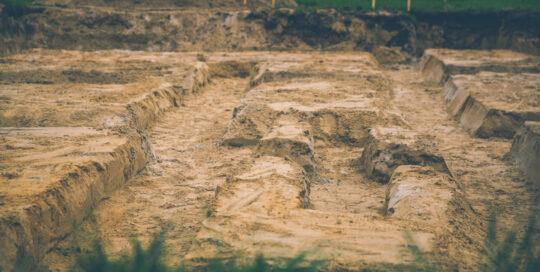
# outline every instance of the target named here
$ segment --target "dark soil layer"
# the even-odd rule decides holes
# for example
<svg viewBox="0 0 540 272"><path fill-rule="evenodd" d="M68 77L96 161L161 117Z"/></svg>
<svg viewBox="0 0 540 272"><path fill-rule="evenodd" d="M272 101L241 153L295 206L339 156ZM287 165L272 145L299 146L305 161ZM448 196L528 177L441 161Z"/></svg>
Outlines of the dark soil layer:
<svg viewBox="0 0 540 272"><path fill-rule="evenodd" d="M540 15L533 13L519 13L511 12L475 14L467 13L416 13L412 15L394 14L373 14L362 12L340 12L333 10L321 10L314 12L299 12L292 9L243 11L236 4L218 8L210 2L205 8L191 5L166 5L160 9L143 5L136 9L126 9L119 6L105 6L51 5L44 9L33 9L26 14L9 15L0 13L0 54L8 54L30 48L75 49L86 50L121 49L162 51L223 50L280 50L289 49L312 50L364 50L373 51L378 48L395 47L414 56L420 55L426 47L490 49L508 49L540 55Z"/></svg>
<svg viewBox="0 0 540 272"><path fill-rule="evenodd" d="M284 13L260 14L254 15L265 21L266 28L276 32L274 44L278 44L290 38L295 37L315 48L329 49L333 47L339 47L339 43L352 43L352 49L366 50L371 51L377 47L383 46L390 47L400 47L405 51L417 56L422 54L424 49L438 47L461 49L510 49L535 54L540 54L540 16L533 14L505 12L497 13L416 13L412 15L398 15L355 13L344 14L334 11L312 13L296 13L292 15Z"/></svg>

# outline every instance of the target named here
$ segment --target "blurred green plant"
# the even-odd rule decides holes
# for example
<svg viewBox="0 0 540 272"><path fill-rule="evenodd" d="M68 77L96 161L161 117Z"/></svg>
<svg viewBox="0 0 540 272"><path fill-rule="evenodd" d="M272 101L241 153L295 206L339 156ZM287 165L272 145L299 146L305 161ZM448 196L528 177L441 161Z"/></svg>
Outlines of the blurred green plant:
<svg viewBox="0 0 540 272"><path fill-rule="evenodd" d="M199 268L204 271L211 272L316 272L323 266L323 262L310 262L305 260L305 254L300 254L281 265L271 265L263 255L258 255L252 262L245 264L240 264L235 257L226 261L219 259L210 260ZM194 270L191 268L182 267L175 271L179 272L192 271Z"/></svg>
<svg viewBox="0 0 540 272"><path fill-rule="evenodd" d="M195 267L183 265L177 268L170 267L165 264L163 258L165 251L165 236L163 231L153 238L148 247L144 249L138 240L132 241L132 247L131 254L126 254L117 259L110 259L105 253L101 242L95 242L92 251L79 257L75 266L72 270L80 272L174 272L196 271L219 272L284 272L288 271L301 272L317 272L322 265L322 262L310 262L305 260L305 254L301 254L288 261L281 265L271 265L264 256L258 255L253 261L243 264L237 261L237 258L231 258L226 260L218 259L205 260L202 264L199 264Z"/></svg>
<svg viewBox="0 0 540 272"><path fill-rule="evenodd" d="M144 248L138 240L133 240L131 252L123 255L119 258L112 259L107 256L100 242L95 241L90 251L81 255L72 269L75 272L179 272L196 271L219 272L285 272L289 271L300 272L312 272L324 270L326 264L321 261L308 261L305 254L301 254L281 264L272 263L260 254L254 260L247 262L238 262L239 258L221 259L211 259L199 262L196 266L181 265L180 267L170 267L164 262L165 248L165 232L159 232L151 241L148 247ZM497 239L497 220L495 212L490 216L485 243L487 254L486 260L479 265L481 272L512 272L516 271L533 272L540 271L540 258L535 238L538 233L536 224L537 216L537 211L531 206L527 223L520 239L515 231L509 231L504 234L501 240ZM435 263L419 248L410 234L405 232L405 238L413 258L413 263L402 265L381 266L374 268L367 268L363 270L367 272L382 271L420 271L427 272L444 270ZM18 250L15 271L49 271L41 266L23 250Z"/></svg>
<svg viewBox="0 0 540 272"><path fill-rule="evenodd" d="M488 272L494 271L503 272L524 271L529 272L540 271L540 258L539 249L535 242L535 237L538 233L536 228L537 212L535 205L531 205L529 211L528 222L521 239L517 239L517 234L514 230L509 231L504 235L502 240L497 240L497 219L495 211L491 214L487 230L485 245L488 252L486 261L481 267L481 271Z"/></svg>
<svg viewBox="0 0 540 272"><path fill-rule="evenodd" d="M73 271L102 272L160 272L173 271L163 263L164 247L164 240L165 236L164 232L160 232L151 241L147 249L144 249L138 240L132 240L132 250L131 254L126 254L118 259L111 259L106 255L101 243L97 241L94 242L93 249L89 254L80 256L77 260L77 264Z"/></svg>
<svg viewBox="0 0 540 272"><path fill-rule="evenodd" d="M41 12L43 9L39 7L35 0L0 0L0 16L3 15L18 17L30 13L37 12Z"/></svg>
<svg viewBox="0 0 540 272"><path fill-rule="evenodd" d="M1 4L8 8L19 8L30 7L34 5L35 4L35 0L0 0L0 4Z"/></svg>
<svg viewBox="0 0 540 272"><path fill-rule="evenodd" d="M32 255L27 252L24 248L21 247L17 249L16 255L16 259L13 270L19 272L19 271L24 272L28 271L37 272L44 272L49 271L47 267L39 263Z"/></svg>

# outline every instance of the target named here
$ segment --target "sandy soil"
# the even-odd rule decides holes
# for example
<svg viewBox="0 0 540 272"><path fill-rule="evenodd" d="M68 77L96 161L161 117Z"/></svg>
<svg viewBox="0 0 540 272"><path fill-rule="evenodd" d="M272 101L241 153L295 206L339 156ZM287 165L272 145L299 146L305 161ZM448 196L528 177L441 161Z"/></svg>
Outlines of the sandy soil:
<svg viewBox="0 0 540 272"><path fill-rule="evenodd" d="M529 55L508 50L459 50L437 49L427 49L424 54L420 63L423 75L427 82L445 82L453 74L475 74L482 71L504 73L540 73L540 57Z"/></svg>
<svg viewBox="0 0 540 272"><path fill-rule="evenodd" d="M436 86L425 85L414 70L402 66L400 70L390 72L391 77L396 83L394 105L401 111L408 124L416 130L432 136L439 142L441 152L455 178L459 181L468 203L474 211L474 218L455 218L456 224L454 231L448 234L446 239L453 239L462 235L474 241L480 240L486 227L486 220L491 208L496 210L501 222L500 227L505 230L525 223L527 208L537 193L524 182L523 177L507 157L512 141L499 139L484 139L473 138L464 130L445 112L440 87ZM477 259L467 255L481 249L480 244L476 243L461 244L462 247L453 248L449 251L465 263Z"/></svg>
<svg viewBox="0 0 540 272"><path fill-rule="evenodd" d="M190 62L187 58L183 61L173 58L167 58L168 54L157 56L142 53L130 55L125 51L89 53L73 51L56 54L46 50L35 50L29 53L5 58L0 75L0 126L5 127L27 127L82 126L98 128L109 128L118 126L129 118L126 105L139 99L150 91L167 88L172 90L181 84L189 69ZM27 111L30 104L33 111Z"/></svg>
<svg viewBox="0 0 540 272"><path fill-rule="evenodd" d="M15 173L12 169L25 167L24 162L40 163L46 159L51 172L61 176L65 164L83 157L85 161L94 162L90 154L111 158L129 158L131 150L111 156L117 150L99 149L118 140L137 144L147 166L118 173L124 180L85 204L85 215L76 224L62 229L47 246L47 254L36 254L54 270L65 270L81 250L86 251L94 239L102 240L108 252L116 256L128 248L130 239L139 238L145 243L162 228L167 231L167 261L172 264L215 257L248 256L261 252L272 259L288 258L305 251L310 259L327 261L330 269L347 268L354 270L382 265L406 264L413 261L405 233L409 233L420 248L448 269L474 270L482 257L486 222L491 207L497 210L501 228L506 230L524 224L529 203L536 193L508 156L512 140L496 138L481 139L471 136L445 109L442 85L426 82L420 71L406 65L383 67L369 53L209 53L198 59L208 59L206 63L195 63L196 53L169 54L120 51L92 53L40 51L8 58L0 78L0 103L6 103L1 120L9 126L69 126L73 128L1 128L0 137L8 143L3 145L2 164L7 166L0 188L13 195L9 201L30 205L34 203L9 191L10 182L39 174ZM52 103L59 91L85 87L84 92L63 92L67 101L76 101L99 113L87 119L61 119L63 115L27 114L21 101L32 98L38 110L56 109L68 114L71 108ZM56 58L61 65L73 65L78 79L49 63ZM40 148L27 149L26 153L10 151L17 147L36 145L40 137L50 137ZM64 213L55 213L51 220L69 221L77 209ZM129 118L110 127L105 116L119 116ZM93 59L105 67L92 72L93 65L78 58ZM2 197L0 201L0 211L14 209ZM25 63L30 56L34 58L40 71ZM29 118L28 124L9 117L18 115ZM77 206L75 198L64 202L62 207ZM118 110L109 110L107 101L115 101ZM51 77L39 76L44 70L51 71ZM71 183L53 182L61 189ZM140 160L130 160L120 165L131 165ZM30 184L20 182L21 190ZM104 173L115 168L111 164Z"/></svg>
<svg viewBox="0 0 540 272"><path fill-rule="evenodd" d="M243 93L247 83L247 79L224 79L214 83L207 87L202 95L188 98L183 102L185 106L166 115L149 135L150 143L154 148L155 159L144 172L132 181L129 187L116 193L101 203L95 213L97 228L101 236L114 251L130 249L130 237L139 237L146 241L163 227L167 230L170 248L169 254L175 257L177 262L188 252L192 245L194 237L199 230L202 222L210 211L216 187L224 183L227 178L250 164L249 150L238 150L221 147L219 143L231 114Z"/></svg>
<svg viewBox="0 0 540 272"><path fill-rule="evenodd" d="M208 68L195 63L195 57L186 56L182 63L172 67L167 64L177 62L177 58L167 58L167 54L158 57L147 54L128 54L124 52L55 52L43 50L35 50L22 55L17 55L3 59L1 72L0 97L1 154L0 159L0 196L2 200L0 207L0 246L5 253L0 255L0 264L9 270L18 251L24 251L39 260L89 215L98 201L124 185L129 179L142 170L153 156L143 131L148 128L162 112L178 105L183 93L195 91L204 80L203 74L208 75Z"/></svg>

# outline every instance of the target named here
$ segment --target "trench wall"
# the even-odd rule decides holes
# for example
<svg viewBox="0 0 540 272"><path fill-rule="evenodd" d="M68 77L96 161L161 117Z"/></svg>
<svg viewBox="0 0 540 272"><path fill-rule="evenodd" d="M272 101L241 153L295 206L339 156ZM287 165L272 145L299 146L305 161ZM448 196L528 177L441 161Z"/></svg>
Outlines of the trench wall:
<svg viewBox="0 0 540 272"><path fill-rule="evenodd" d="M152 149L146 139L146 132L159 118L161 114L171 108L179 106L182 96L199 91L209 80L209 68L205 63L197 62L185 78L183 85L178 87L166 86L153 91L138 99L126 105L126 110L129 114L129 124L113 128L125 140L111 151L72 169L45 190L34 195L27 199L18 201L27 201L20 205L16 203L2 210L0 214L0 271L13 271L14 262L24 256L26 262L30 260L38 262L57 244L70 234L86 217L90 215L94 208L102 199L123 186L135 175L139 173L153 157Z"/></svg>

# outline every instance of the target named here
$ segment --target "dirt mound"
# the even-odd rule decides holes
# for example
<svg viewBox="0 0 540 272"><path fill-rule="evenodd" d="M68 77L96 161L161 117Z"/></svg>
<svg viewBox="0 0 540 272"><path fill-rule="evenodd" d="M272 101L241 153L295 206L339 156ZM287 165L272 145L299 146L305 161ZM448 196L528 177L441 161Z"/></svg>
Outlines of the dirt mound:
<svg viewBox="0 0 540 272"><path fill-rule="evenodd" d="M540 97L538 90L540 86L538 65L540 58L504 50L496 50L487 52L475 50L461 51L442 49L426 51L421 63L422 70L427 82L444 83L444 98L445 108L451 116L459 120L461 125L473 135L484 138L495 137L512 138L516 131L522 126L525 121L540 121L540 113L539 109Z"/></svg>

